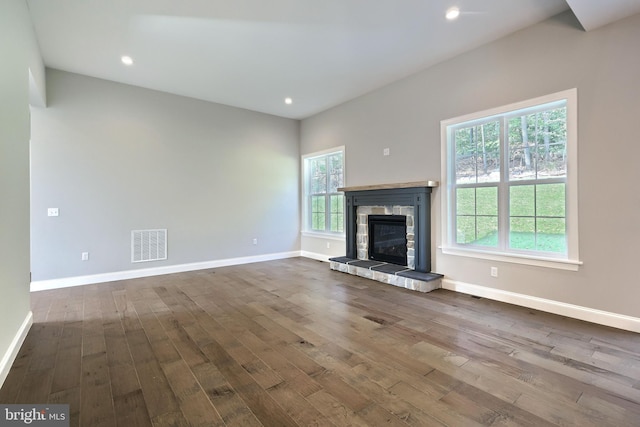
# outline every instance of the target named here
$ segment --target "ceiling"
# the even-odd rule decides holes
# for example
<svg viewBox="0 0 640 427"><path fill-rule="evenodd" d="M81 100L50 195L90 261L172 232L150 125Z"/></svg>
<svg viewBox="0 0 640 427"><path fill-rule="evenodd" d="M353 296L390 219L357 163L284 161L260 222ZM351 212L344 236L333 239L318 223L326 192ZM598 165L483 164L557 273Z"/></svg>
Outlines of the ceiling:
<svg viewBox="0 0 640 427"><path fill-rule="evenodd" d="M45 65L52 68L285 117L299 119L315 114L481 45L546 19L570 8L587 31L640 11L640 0L316 0L27 0ZM443 15L450 6L458 6L462 13L456 21L447 21ZM120 60L123 55L132 56L134 64L126 67ZM290 106L284 103L286 96L293 98Z"/></svg>

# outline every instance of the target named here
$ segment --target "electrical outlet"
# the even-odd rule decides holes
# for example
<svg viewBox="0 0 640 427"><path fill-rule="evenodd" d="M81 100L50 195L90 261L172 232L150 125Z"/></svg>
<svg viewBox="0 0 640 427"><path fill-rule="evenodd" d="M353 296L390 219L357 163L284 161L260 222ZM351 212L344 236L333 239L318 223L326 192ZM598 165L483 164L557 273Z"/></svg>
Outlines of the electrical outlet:
<svg viewBox="0 0 640 427"><path fill-rule="evenodd" d="M329 249L330 249L330 242L326 242L326 248Z"/></svg>
<svg viewBox="0 0 640 427"><path fill-rule="evenodd" d="M57 208L48 208L48 209L47 213L49 217L55 217L59 216L59 209Z"/></svg>
<svg viewBox="0 0 640 427"><path fill-rule="evenodd" d="M81 256L81 260L84 261L88 261L89 259L89 252L82 252Z"/></svg>
<svg viewBox="0 0 640 427"><path fill-rule="evenodd" d="M384 148L383 151L383 155L385 156L389 156L390 154L390 149L388 148Z"/></svg>
<svg viewBox="0 0 640 427"><path fill-rule="evenodd" d="M496 267L491 267L490 273L492 277L498 277L498 268Z"/></svg>
<svg viewBox="0 0 640 427"><path fill-rule="evenodd" d="M259 239L255 238L253 240L253 245L257 245L258 244L258 240Z"/></svg>

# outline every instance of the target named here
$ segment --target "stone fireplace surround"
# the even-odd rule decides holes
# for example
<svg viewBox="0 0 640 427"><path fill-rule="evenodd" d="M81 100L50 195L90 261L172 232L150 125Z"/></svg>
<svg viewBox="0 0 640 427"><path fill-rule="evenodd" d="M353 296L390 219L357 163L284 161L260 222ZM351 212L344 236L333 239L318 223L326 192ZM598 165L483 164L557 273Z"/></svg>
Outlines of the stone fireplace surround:
<svg viewBox="0 0 640 427"><path fill-rule="evenodd" d="M346 256L330 259L331 269L422 292L427 292L440 287L442 275L431 273L431 254L430 195L432 188L438 185L434 180L407 183L341 188L345 193L346 239ZM407 215L408 265L402 266L376 261L368 260L367 246L368 242L367 218L368 214L385 215Z"/></svg>
<svg viewBox="0 0 640 427"><path fill-rule="evenodd" d="M357 206L356 211L356 251L357 259L361 260L365 260L369 259L368 253L369 251L369 228L368 219L370 215L400 215L406 217L407 260L407 268L415 270L415 248L414 213L414 206Z"/></svg>

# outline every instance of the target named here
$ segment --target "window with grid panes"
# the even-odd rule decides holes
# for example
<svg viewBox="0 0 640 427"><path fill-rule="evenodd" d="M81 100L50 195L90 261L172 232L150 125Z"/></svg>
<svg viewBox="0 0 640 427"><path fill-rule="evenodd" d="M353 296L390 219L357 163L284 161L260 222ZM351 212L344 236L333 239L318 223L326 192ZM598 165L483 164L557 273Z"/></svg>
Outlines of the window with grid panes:
<svg viewBox="0 0 640 427"><path fill-rule="evenodd" d="M446 154L446 175L443 180L446 184L445 247L481 252L514 255L522 258L535 257L577 261L577 203L576 174L577 164L576 90L570 90L540 98L443 122L443 148Z"/></svg>
<svg viewBox="0 0 640 427"><path fill-rule="evenodd" d="M305 156L304 161L305 193L305 218L307 231L317 232L338 233L344 233L344 194L336 190L344 185L344 149L338 149L324 153Z"/></svg>

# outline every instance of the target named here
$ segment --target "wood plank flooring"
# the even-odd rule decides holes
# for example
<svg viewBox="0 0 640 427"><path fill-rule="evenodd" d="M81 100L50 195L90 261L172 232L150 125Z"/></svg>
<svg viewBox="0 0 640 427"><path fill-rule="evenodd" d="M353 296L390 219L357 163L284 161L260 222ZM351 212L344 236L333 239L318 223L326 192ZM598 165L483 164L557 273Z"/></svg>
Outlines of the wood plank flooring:
<svg viewBox="0 0 640 427"><path fill-rule="evenodd" d="M71 426L516 426L640 426L640 335L443 290L422 294L329 270L328 264L301 258L290 259L34 293L31 298L35 321L0 392L0 403L70 403Z"/></svg>

